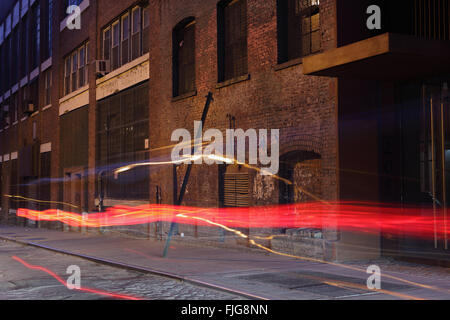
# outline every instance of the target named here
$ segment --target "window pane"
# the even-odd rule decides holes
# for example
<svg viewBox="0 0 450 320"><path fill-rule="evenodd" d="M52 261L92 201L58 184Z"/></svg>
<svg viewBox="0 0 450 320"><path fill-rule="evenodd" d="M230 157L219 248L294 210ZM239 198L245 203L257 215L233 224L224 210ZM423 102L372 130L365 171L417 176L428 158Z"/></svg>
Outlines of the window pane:
<svg viewBox="0 0 450 320"><path fill-rule="evenodd" d="M139 32L140 30L141 15L140 14L140 8L133 10L133 28L132 32L135 33Z"/></svg>
<svg viewBox="0 0 450 320"><path fill-rule="evenodd" d="M129 35L129 17L128 15L123 18L122 19L122 40L124 40L128 39Z"/></svg>
<svg viewBox="0 0 450 320"><path fill-rule="evenodd" d="M111 30L109 29L107 30L105 30L103 36L103 59L105 60L109 60L110 58L111 37Z"/></svg>
<svg viewBox="0 0 450 320"><path fill-rule="evenodd" d="M117 23L113 25L113 45L112 43L113 47L120 45L119 44L119 24Z"/></svg>

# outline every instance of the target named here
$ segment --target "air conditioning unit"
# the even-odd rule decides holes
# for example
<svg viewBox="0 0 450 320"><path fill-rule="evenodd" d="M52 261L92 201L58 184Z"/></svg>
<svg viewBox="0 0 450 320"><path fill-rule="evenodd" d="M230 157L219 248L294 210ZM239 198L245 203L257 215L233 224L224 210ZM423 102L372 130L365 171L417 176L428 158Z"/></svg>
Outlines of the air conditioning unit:
<svg viewBox="0 0 450 320"><path fill-rule="evenodd" d="M98 77L102 77L109 73L110 71L110 61L108 60L96 60L95 62L96 72L96 76Z"/></svg>
<svg viewBox="0 0 450 320"><path fill-rule="evenodd" d="M35 105L32 101L26 101L25 104L24 109L24 113L29 116L35 112L36 110L37 112Z"/></svg>

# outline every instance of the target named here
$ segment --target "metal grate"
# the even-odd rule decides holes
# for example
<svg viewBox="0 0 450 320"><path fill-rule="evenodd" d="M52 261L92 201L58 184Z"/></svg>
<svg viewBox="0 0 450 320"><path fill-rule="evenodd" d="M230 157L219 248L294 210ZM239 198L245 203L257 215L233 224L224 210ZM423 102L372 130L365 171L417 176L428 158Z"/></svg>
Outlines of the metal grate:
<svg viewBox="0 0 450 320"><path fill-rule="evenodd" d="M148 119L149 115L148 104L148 82L137 87L129 89L109 98L103 100L98 103L97 112L97 166L107 172L104 184L106 196L115 199L148 199L149 193L149 170L146 166L135 168L116 176L112 173L116 168L130 164L144 161L148 159L147 143L149 135Z"/></svg>
<svg viewBox="0 0 450 320"><path fill-rule="evenodd" d="M415 36L438 40L449 40L450 29L450 25L449 21L450 17L450 5L448 0L414 0L412 12L413 19L412 20L412 28Z"/></svg>
<svg viewBox="0 0 450 320"><path fill-rule="evenodd" d="M224 174L224 206L229 207L249 207L249 178L248 174Z"/></svg>

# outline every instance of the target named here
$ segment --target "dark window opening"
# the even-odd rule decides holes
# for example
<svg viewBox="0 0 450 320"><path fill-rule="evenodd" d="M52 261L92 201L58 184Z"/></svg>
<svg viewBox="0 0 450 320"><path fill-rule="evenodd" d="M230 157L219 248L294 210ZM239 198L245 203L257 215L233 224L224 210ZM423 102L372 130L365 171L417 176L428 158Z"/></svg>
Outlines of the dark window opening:
<svg viewBox="0 0 450 320"><path fill-rule="evenodd" d="M231 1L223 1L218 4L218 48L219 82L221 82L247 74L248 70L247 51L247 0L235 0Z"/></svg>
<svg viewBox="0 0 450 320"><path fill-rule="evenodd" d="M175 97L195 90L195 22L194 18L189 18L179 24L173 31L173 96Z"/></svg>

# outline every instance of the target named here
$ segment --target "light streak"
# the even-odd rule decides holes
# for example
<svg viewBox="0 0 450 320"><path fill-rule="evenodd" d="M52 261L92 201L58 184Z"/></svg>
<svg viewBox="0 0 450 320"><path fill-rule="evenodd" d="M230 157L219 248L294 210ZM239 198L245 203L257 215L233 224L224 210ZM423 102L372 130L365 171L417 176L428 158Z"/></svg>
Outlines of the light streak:
<svg viewBox="0 0 450 320"><path fill-rule="evenodd" d="M412 207L408 208L400 207L391 207L367 203L337 202L330 202L326 204L319 202L311 202L275 206L240 208L201 208L167 205L152 204L135 207L121 206L107 208L104 212L97 212L86 215L82 215L55 209L41 211L21 208L17 210L17 216L38 221L59 221L72 226L97 227L119 226L145 224L160 221L171 222L173 218L180 223L190 224L194 214L200 225L208 226L212 224L218 226L222 225L231 228L304 228L323 229L331 225L341 230L372 234L386 233L398 236L409 236L424 239L432 239L434 235L434 226L433 209L429 208ZM441 230L439 236L446 232L448 237L449 230ZM435 218L441 223L440 218Z"/></svg>
<svg viewBox="0 0 450 320"><path fill-rule="evenodd" d="M108 208L105 213L91 213L84 220L81 215L67 212L56 217L52 209L42 212L25 209L18 209L18 216L34 220L60 221L73 226L96 227L132 225L161 221L174 221L178 223L192 224L194 220L196 225L215 226L233 233L242 238L248 239L250 244L268 252L278 255L311 262L323 263L365 273L366 270L355 267L308 257L294 255L273 250L258 243L242 232L233 228L294 228L309 227L320 228L332 222L342 230L356 231L363 233L378 233L382 230L401 235L407 234L415 236L430 238L433 234L433 220L430 216L424 217L417 213L423 213L424 208L400 208L384 206L378 206L372 203L337 202L333 204L327 204L316 202L267 207L235 208L199 208L164 205L151 205L136 207L120 207ZM387 274L383 274L384 277L426 289L446 292L450 292L449 290L423 284ZM332 221L327 221L331 213L333 217ZM410 216L405 215L410 211Z"/></svg>
<svg viewBox="0 0 450 320"><path fill-rule="evenodd" d="M5 194L4 196L12 199L19 202L23 200L23 201L27 201L40 203L59 204L60 204L72 207L73 208L79 209L79 207L71 204L69 203L54 201L48 201L35 199L21 196L17 195L11 195ZM20 200L15 200L18 199Z"/></svg>
<svg viewBox="0 0 450 320"><path fill-rule="evenodd" d="M72 290L78 290L99 295L112 297L113 298L131 300L142 300L139 298L127 295L110 292L84 287L76 288ZM59 282L68 288L66 282L54 272L44 267L36 265L32 265L26 262L22 259L16 256L12 256L12 258L20 263L29 269L42 271L48 274L54 278Z"/></svg>

